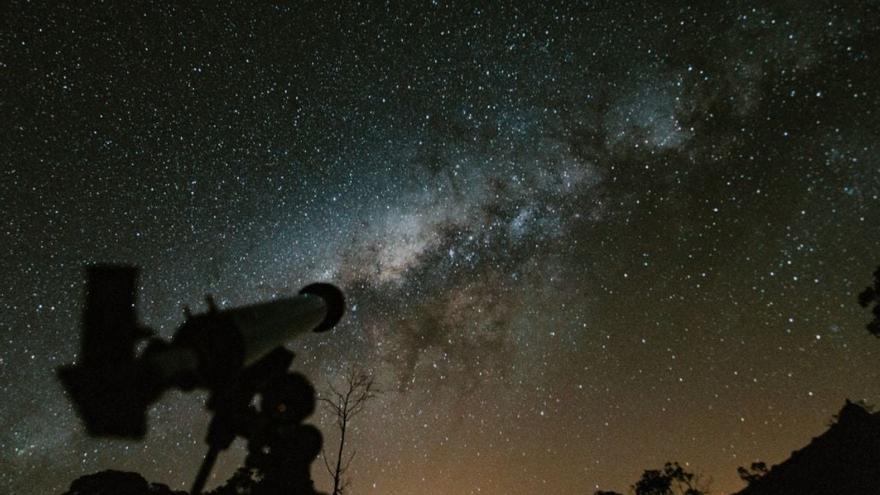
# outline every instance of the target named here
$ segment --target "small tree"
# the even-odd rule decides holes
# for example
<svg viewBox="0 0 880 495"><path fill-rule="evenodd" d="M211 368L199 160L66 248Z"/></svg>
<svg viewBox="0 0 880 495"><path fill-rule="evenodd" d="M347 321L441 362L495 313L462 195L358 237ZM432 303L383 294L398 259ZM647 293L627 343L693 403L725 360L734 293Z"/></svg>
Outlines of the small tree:
<svg viewBox="0 0 880 495"><path fill-rule="evenodd" d="M662 470L645 470L641 478L636 484L631 486L632 493L636 495L707 495L708 491L697 475L684 470L677 462L667 462ZM621 495L620 493L612 491L596 491L593 495Z"/></svg>
<svg viewBox="0 0 880 495"><path fill-rule="evenodd" d="M332 466L326 454L322 449L322 458L328 473L333 481L333 488L332 495L342 495L350 482L344 476L356 454L354 450L345 458L345 451L348 431L351 421L365 410L366 404L378 394L372 377L362 370L351 367L346 374L344 386L342 390L336 388L333 384L329 385L328 389L319 400L328 405L335 417L339 435L338 449Z"/></svg>
<svg viewBox="0 0 880 495"><path fill-rule="evenodd" d="M737 472L740 478L745 482L750 485L764 476L768 473L768 469L766 463L762 462L752 462L749 468L743 467L742 466L737 468Z"/></svg>
<svg viewBox="0 0 880 495"><path fill-rule="evenodd" d="M667 462L662 470L646 470L639 481L632 487L636 495L705 495L708 491L701 485L699 476L686 471L676 462L671 463Z"/></svg>

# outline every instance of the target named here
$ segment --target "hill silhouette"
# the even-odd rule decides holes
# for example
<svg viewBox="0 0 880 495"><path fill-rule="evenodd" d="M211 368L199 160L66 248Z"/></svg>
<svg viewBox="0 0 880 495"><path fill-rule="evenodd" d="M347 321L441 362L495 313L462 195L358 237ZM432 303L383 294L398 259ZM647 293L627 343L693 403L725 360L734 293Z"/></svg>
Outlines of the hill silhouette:
<svg viewBox="0 0 880 495"><path fill-rule="evenodd" d="M880 413L871 413L863 407L848 400L837 416L836 420L826 432L815 438L805 447L792 453L790 458L771 468L768 473L751 482L749 486L733 495L875 495L880 493L880 427Z"/></svg>

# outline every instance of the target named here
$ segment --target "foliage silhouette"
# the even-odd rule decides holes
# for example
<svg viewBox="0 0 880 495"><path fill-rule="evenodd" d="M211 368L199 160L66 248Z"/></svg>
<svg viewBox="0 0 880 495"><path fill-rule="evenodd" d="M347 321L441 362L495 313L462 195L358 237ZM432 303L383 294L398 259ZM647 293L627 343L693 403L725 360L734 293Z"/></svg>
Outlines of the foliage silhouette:
<svg viewBox="0 0 880 495"><path fill-rule="evenodd" d="M759 462L752 462L749 468L743 467L741 466L737 468L737 472L740 478L748 484L754 483L767 474L768 468L765 462Z"/></svg>
<svg viewBox="0 0 880 495"><path fill-rule="evenodd" d="M698 475L687 471L677 462L667 462L661 470L645 470L640 479L631 488L635 495L705 495L709 492L702 484ZM593 495L621 495L616 491L596 491Z"/></svg>
<svg viewBox="0 0 880 495"><path fill-rule="evenodd" d="M106 470L101 472L83 476L73 481L68 490L62 495L187 495L185 491L174 491L164 484L148 483L140 474L113 470Z"/></svg>
<svg viewBox="0 0 880 495"><path fill-rule="evenodd" d="M663 470L647 470L643 473L642 477L633 487L636 495L703 495L707 492L703 489L698 488L699 477L692 473L686 471L676 462L667 462L664 466Z"/></svg>

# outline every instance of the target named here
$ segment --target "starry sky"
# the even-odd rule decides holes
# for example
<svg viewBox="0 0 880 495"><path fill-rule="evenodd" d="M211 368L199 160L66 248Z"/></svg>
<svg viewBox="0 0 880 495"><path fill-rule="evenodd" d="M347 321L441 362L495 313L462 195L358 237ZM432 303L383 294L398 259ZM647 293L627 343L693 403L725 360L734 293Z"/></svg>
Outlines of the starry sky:
<svg viewBox="0 0 880 495"><path fill-rule="evenodd" d="M204 393L168 393L151 411L149 433L144 443L88 439L53 373L76 357L86 263L127 262L142 267L138 307L142 321L167 339L184 319L183 304L202 312L207 292L224 308L286 295L315 280L334 282L346 291L350 310L336 330L290 342L299 369L321 389L353 364L371 370L383 392L353 426L352 494L492 494L591 493L598 488L623 491L645 470L676 459L711 480L715 494L741 488L735 468L759 459L776 464L820 433L847 397L880 404L880 343L863 329L870 316L856 301L880 258L880 92L880 2L577 2L405 3L239 2L219 10L208 2L11 2L0 5L0 274L0 492L59 493L76 477L108 468L133 470L179 489L189 486L205 451ZM236 443L218 462L213 487L243 462L243 443ZM311 418L332 442L331 417L321 410ZM329 486L319 464L312 471L320 489Z"/></svg>

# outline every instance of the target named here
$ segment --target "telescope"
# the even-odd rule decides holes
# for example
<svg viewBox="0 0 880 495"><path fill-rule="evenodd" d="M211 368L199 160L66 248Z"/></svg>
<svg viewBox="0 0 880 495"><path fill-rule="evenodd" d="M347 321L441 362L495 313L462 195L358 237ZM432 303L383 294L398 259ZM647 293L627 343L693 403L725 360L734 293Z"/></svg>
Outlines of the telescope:
<svg viewBox="0 0 880 495"><path fill-rule="evenodd" d="M302 375L287 372L294 355L282 346L292 338L333 328L343 315L345 304L343 293L331 284L317 283L306 286L295 296L227 310L219 310L211 297L207 297L208 312L196 315L185 309L186 319L169 342L155 337L152 331L138 323L136 307L138 268L130 266L96 265L87 268L87 297L82 319L81 352L77 363L58 368L59 377L82 419L89 434L94 436L142 439L147 430L147 409L165 390L204 388L210 392L206 407L213 412L206 438L209 449L193 483L191 495L200 495L220 451L227 449L238 435L248 438L249 449L267 450L288 461L283 468L265 471L263 481L279 483L299 493L312 493L309 465L321 449L322 437L315 427L300 424L315 408L315 391ZM252 404L257 393L261 396L259 410Z"/></svg>
<svg viewBox="0 0 880 495"><path fill-rule="evenodd" d="M186 310L187 318L170 341L163 341L138 322L135 304L139 269L131 266L95 265L87 268L87 298L82 320L81 352L75 364L61 367L58 371L59 377L91 436L139 439L145 436L147 408L171 387L186 390L197 388L208 389L212 395L227 393L223 389L241 381L241 377L253 377L263 373L285 372L293 354L276 351L288 340L316 332L324 332L335 326L343 315L345 305L343 293L331 284L317 283L306 286L295 296L237 308L220 310L208 296L208 312L195 315Z"/></svg>

